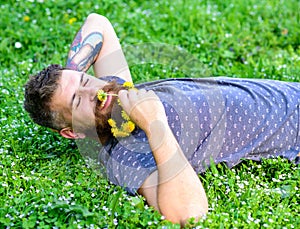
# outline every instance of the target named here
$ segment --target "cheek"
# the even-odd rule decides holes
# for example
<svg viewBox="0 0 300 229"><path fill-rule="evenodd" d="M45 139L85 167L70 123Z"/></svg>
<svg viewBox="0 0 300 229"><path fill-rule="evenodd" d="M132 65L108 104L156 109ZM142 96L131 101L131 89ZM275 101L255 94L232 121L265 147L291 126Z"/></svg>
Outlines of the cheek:
<svg viewBox="0 0 300 229"><path fill-rule="evenodd" d="M72 114L73 122L77 121L79 123L84 124L88 124L94 121L95 118L93 109L91 109L87 107L86 108L82 107L82 109L78 109L73 111L73 116Z"/></svg>
<svg viewBox="0 0 300 229"><path fill-rule="evenodd" d="M94 111L91 109L86 109L81 112L82 116L82 122L87 123L94 123L95 118Z"/></svg>
<svg viewBox="0 0 300 229"><path fill-rule="evenodd" d="M82 119L94 119L94 107L93 103L85 101L84 101L80 106L77 112L82 116L85 117Z"/></svg>

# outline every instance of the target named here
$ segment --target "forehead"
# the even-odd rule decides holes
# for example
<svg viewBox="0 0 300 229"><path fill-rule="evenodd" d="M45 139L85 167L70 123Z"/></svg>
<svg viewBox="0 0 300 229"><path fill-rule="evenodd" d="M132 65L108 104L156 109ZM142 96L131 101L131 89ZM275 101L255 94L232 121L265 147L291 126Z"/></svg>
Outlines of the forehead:
<svg viewBox="0 0 300 229"><path fill-rule="evenodd" d="M79 86L78 84L80 80L80 78L83 73L81 72L74 71L70 70L63 70L61 76L61 77L58 83L58 87L56 93L61 95L65 92L68 92L68 89L73 89L74 86L78 87Z"/></svg>
<svg viewBox="0 0 300 229"><path fill-rule="evenodd" d="M73 93L75 92L78 87L78 86L80 79L81 72L79 72L68 70L63 70L60 79L59 79L57 88L51 100L51 109L57 111L62 114L65 118L71 117L71 111L69 106L69 102L72 97Z"/></svg>
<svg viewBox="0 0 300 229"><path fill-rule="evenodd" d="M66 96L67 95L72 92L74 92L79 85L77 84L79 83L82 72L78 72L69 70L63 70L60 78L58 82L58 86L56 91L54 95L54 97L59 98L59 100L62 100L67 99Z"/></svg>

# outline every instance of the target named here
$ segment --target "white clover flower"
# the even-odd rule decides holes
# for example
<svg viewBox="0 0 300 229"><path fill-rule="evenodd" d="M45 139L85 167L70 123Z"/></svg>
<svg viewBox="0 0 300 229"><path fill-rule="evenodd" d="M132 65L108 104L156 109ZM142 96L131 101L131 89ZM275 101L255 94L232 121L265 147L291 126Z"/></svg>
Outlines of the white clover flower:
<svg viewBox="0 0 300 229"><path fill-rule="evenodd" d="M20 42L16 42L15 44L15 48L17 48L18 49L22 47L22 44Z"/></svg>
<svg viewBox="0 0 300 229"><path fill-rule="evenodd" d="M114 225L118 225L118 220L116 219L114 219L113 222Z"/></svg>
<svg viewBox="0 0 300 229"><path fill-rule="evenodd" d="M66 186L73 186L73 183L72 183L68 181L67 182L65 185Z"/></svg>

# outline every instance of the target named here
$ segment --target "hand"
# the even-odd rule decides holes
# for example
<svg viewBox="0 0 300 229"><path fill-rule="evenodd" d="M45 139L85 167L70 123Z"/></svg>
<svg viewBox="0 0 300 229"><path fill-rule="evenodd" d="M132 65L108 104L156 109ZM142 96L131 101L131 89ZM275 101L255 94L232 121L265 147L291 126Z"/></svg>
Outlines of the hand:
<svg viewBox="0 0 300 229"><path fill-rule="evenodd" d="M167 125L167 119L164 108L160 100L156 94L152 91L147 91L142 89L140 90L121 90L118 95L122 106L125 111L130 117L132 121L147 133L151 132L150 131L151 124L157 123L158 120L162 125Z"/></svg>

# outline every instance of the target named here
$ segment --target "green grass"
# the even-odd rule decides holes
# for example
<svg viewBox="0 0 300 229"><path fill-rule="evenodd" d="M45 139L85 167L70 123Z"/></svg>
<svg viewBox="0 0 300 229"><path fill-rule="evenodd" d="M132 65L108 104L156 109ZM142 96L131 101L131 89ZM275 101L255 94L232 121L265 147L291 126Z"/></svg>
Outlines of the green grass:
<svg viewBox="0 0 300 229"><path fill-rule="evenodd" d="M50 131L33 124L22 108L23 98L23 86L29 75L52 63L65 64L69 45L82 22L89 13L96 12L107 16L112 22L123 46L128 47L142 43L162 43L174 46L180 46L200 61L204 75L277 79L291 81L300 81L300 9L298 0L282 0L270 1L255 0L243 1L209 0L197 1L193 0L151 1L81 1L77 0L11 1L1 1L0 28L0 121L0 228L145 228L180 228L163 219L161 215L146 205L142 197L130 197L121 189L100 178L92 168L86 166L74 142L63 139ZM299 228L300 222L300 168L282 159L265 160L260 163L245 162L231 170L222 165L214 166L200 177L207 191L210 207L210 213L196 225L200 228ZM130 66L135 81L139 82L147 80L182 76L171 69L167 61L162 64L134 64ZM69 24L70 18L76 18L76 22ZM29 21L24 20L25 15L29 17ZM19 41L22 47L17 49Z"/></svg>

